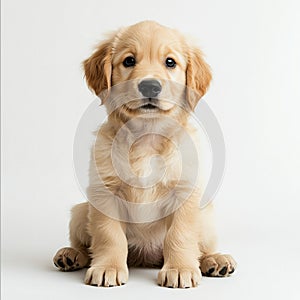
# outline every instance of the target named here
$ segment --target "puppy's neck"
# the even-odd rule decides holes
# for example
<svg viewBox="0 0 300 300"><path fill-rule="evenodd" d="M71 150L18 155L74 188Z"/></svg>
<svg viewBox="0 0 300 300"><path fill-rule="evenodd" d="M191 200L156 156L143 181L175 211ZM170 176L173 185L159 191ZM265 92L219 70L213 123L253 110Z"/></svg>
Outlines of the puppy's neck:
<svg viewBox="0 0 300 300"><path fill-rule="evenodd" d="M111 114L108 118L108 124L113 130L115 136L122 128L122 132L126 132L130 135L137 137L145 135L160 135L164 137L171 138L175 136L180 137L180 131L184 130L187 122L187 118L182 118L178 119L160 114L150 116L135 116L131 118L126 118L119 114Z"/></svg>

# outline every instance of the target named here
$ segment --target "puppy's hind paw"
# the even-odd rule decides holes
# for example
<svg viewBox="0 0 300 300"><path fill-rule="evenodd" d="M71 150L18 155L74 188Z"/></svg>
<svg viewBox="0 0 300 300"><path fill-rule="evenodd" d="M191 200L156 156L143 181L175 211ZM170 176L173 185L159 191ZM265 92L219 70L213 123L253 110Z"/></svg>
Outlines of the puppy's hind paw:
<svg viewBox="0 0 300 300"><path fill-rule="evenodd" d="M54 257L53 260L54 265L61 271L72 271L80 269L85 267L88 265L89 259L86 255L75 249L70 247L66 247L59 250L58 251Z"/></svg>
<svg viewBox="0 0 300 300"><path fill-rule="evenodd" d="M200 260L200 267L201 271L204 276L213 277L226 277L231 275L235 270L237 265L233 258L229 255L223 254L210 254L212 255L207 255L203 256Z"/></svg>

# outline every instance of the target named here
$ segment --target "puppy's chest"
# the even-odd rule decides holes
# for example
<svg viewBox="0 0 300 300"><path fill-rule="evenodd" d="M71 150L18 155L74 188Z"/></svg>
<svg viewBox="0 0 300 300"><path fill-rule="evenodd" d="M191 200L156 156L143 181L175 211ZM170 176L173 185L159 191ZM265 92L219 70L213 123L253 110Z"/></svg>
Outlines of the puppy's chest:
<svg viewBox="0 0 300 300"><path fill-rule="evenodd" d="M174 145L166 138L162 136L155 134L148 134L143 136L135 142L132 146L130 150L129 156L129 160L132 170L141 181L146 184L156 181L162 181L166 182L171 179L169 175L173 172L174 174L176 166L178 167L178 158L174 149Z"/></svg>

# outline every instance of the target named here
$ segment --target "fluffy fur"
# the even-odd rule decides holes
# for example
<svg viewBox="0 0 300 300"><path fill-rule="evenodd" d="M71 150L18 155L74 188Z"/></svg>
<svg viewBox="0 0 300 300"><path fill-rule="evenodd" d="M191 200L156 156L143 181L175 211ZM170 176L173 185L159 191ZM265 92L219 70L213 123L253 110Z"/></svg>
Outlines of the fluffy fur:
<svg viewBox="0 0 300 300"><path fill-rule="evenodd" d="M109 114L108 121L100 128L92 154L88 195L91 203L83 203L73 207L70 228L71 247L60 249L54 257L54 263L61 270L66 271L89 267L84 283L99 286L114 286L126 283L128 279L128 266L141 266L162 267L158 277L158 284L162 286L183 288L197 286L202 274L209 276L227 276L235 270L235 263L230 255L215 254L216 240L213 223L213 208L211 203L201 210L199 206L199 198L202 192L201 177L196 182L196 187L185 202L171 214L151 222L133 223L120 221L106 215L96 208L100 200L102 206L104 201L113 210L114 197L118 196L130 203L151 203L168 194L167 205L162 210L171 207L176 199L184 198L187 190L191 188L189 178L181 178L176 146L182 142L182 128L197 142L196 131L189 121L189 112L194 109L198 101L205 93L211 80L211 72L199 49L188 42L179 32L150 21L145 21L120 30L110 35L83 64L88 85L102 100ZM125 182L116 171L111 156L111 150L119 130L132 119L135 120L131 127L127 126L120 140L115 154L117 162L121 169L134 174L135 178L141 178L150 173L149 159L156 155L163 158L165 171L163 179L153 186L140 188ZM156 78L161 84L162 90L156 102L157 108L150 112L140 108L142 100L137 84L146 78ZM134 56L137 62L134 67L125 68L122 63L127 56ZM125 145L133 133L142 135L128 149ZM176 69L167 68L164 62L167 57L172 57L176 62ZM150 133L162 129L171 139ZM128 157L130 167L125 163L123 157ZM175 121L178 126L174 125L169 119ZM161 165L154 169L159 172ZM168 101L170 97L175 101Z"/></svg>

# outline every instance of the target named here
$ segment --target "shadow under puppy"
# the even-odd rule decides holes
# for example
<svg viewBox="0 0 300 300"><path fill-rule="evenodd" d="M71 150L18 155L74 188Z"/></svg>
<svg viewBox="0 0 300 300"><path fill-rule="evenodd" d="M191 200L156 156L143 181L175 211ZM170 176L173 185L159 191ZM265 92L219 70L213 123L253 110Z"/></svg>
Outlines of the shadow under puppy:
<svg viewBox="0 0 300 300"><path fill-rule="evenodd" d="M191 137L198 148L197 130L189 121L190 115L200 98L205 94L211 79L210 68L203 59L201 51L187 41L185 37L177 31L151 21L145 21L112 33L84 63L85 76L89 87L100 97L108 112L108 119L99 129L91 157L89 186L87 191L89 202L79 204L73 208L70 229L71 246L59 250L54 258L54 263L62 272L88 267L85 279L86 284L98 286L115 286L125 284L128 279L128 266L141 266L162 267L158 275L158 284L165 287L185 288L198 286L201 278L201 273L207 276L224 277L234 272L236 264L231 255L216 254L216 240L213 223L213 207L211 203L200 209L199 204L202 193L201 178L191 178L188 163L183 166L180 162L178 147L183 141L185 135ZM150 206L140 206L141 202ZM155 159L155 165L149 162ZM192 169L196 164L190 163ZM186 171L182 176L183 167Z"/></svg>

